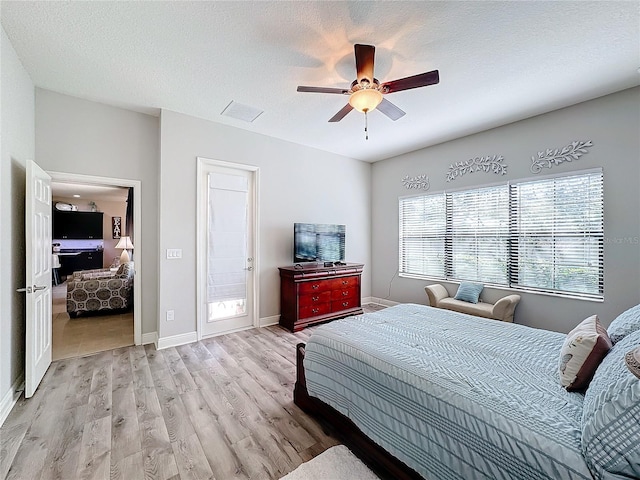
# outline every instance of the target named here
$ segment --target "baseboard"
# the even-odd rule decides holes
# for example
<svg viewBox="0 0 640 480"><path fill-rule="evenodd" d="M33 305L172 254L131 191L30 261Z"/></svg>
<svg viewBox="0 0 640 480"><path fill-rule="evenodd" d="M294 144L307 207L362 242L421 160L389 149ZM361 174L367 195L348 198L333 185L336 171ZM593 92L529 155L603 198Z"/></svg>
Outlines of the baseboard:
<svg viewBox="0 0 640 480"><path fill-rule="evenodd" d="M370 302L368 303L372 303L388 307L398 305L401 303L381 298L375 297L368 297L370 298Z"/></svg>
<svg viewBox="0 0 640 480"><path fill-rule="evenodd" d="M4 423L4 422L19 399L23 391L24 387L24 375L21 375L14 383L2 398L0 402L0 428Z"/></svg>
<svg viewBox="0 0 640 480"><path fill-rule="evenodd" d="M275 316L264 317L259 319L259 325L260 327L264 327L279 324L280 316L281 315L273 315Z"/></svg>
<svg viewBox="0 0 640 480"><path fill-rule="evenodd" d="M158 342L158 337L157 332L150 332L148 333L143 333L142 336L142 345L151 344L156 344L156 347Z"/></svg>
<svg viewBox="0 0 640 480"><path fill-rule="evenodd" d="M160 338L157 340L156 347L159 350L167 348L181 345L191 343L198 341L198 336L196 331L188 333L165 337Z"/></svg>

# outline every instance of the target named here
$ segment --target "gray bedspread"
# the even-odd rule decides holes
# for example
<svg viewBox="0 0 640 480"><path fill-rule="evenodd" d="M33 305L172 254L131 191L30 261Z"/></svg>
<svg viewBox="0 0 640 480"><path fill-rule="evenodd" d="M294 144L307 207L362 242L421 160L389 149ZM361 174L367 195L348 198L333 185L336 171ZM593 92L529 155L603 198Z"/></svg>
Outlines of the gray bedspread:
<svg viewBox="0 0 640 480"><path fill-rule="evenodd" d="M414 304L403 304L373 313L348 318L320 326L307 343L304 363L309 394L327 403L351 419L366 435L427 479L592 479L581 452L580 442L583 395L561 389L558 377L559 352L565 335Z"/></svg>

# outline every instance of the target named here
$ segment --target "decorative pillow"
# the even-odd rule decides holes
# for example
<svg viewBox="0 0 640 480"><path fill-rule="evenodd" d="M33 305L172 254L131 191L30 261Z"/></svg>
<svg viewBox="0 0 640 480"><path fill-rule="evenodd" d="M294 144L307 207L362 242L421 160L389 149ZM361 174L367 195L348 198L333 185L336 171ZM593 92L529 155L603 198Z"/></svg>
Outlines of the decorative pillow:
<svg viewBox="0 0 640 480"><path fill-rule="evenodd" d="M132 276L134 271L134 264L131 260L130 262L123 263L118 269L116 272L115 277L120 278L128 278Z"/></svg>
<svg viewBox="0 0 640 480"><path fill-rule="evenodd" d="M581 390L587 387L600 363L612 346L606 330L600 323L596 314L583 321L567 335L561 350L559 367L561 384L569 391Z"/></svg>
<svg viewBox="0 0 640 480"><path fill-rule="evenodd" d="M610 324L607 330L613 344L615 344L629 334L640 329L640 303L622 313Z"/></svg>
<svg viewBox="0 0 640 480"><path fill-rule="evenodd" d="M614 473L619 478L640 478L640 420L640 380L631 373L625 362L626 353L640 345L640 329L628 335L614 346L598 368L585 394L583 406L581 443L583 454L594 478L612 478Z"/></svg>
<svg viewBox="0 0 640 480"><path fill-rule="evenodd" d="M480 284L468 282L462 282L459 286L458 290L454 297L454 299L463 301L471 303L478 303L479 296L483 288L483 284Z"/></svg>

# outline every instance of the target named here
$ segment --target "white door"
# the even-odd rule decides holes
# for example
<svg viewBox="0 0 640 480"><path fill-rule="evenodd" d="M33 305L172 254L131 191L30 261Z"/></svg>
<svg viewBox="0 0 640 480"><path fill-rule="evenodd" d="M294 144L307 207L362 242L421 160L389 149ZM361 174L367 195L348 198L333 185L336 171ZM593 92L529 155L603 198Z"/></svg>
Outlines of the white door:
<svg viewBox="0 0 640 480"><path fill-rule="evenodd" d="M201 269L201 299L203 303L198 310L200 315L200 338L212 336L253 327L255 325L254 284L255 273L254 224L255 172L246 170L204 164L200 170L200 189L201 215L198 221L204 224L199 227L201 251L199 257Z"/></svg>
<svg viewBox="0 0 640 480"><path fill-rule="evenodd" d="M26 287L20 290L26 292L26 348L25 371L25 398L31 398L51 363L52 355L52 320L51 311L52 301L51 294L52 226L51 177L33 161L28 161L26 175L25 230L26 252Z"/></svg>

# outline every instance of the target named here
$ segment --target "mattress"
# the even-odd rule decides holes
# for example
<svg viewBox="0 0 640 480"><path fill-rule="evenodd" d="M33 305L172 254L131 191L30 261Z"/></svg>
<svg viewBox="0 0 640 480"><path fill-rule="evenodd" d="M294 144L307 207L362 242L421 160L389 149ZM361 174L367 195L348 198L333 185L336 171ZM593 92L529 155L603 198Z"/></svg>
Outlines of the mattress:
<svg viewBox="0 0 640 480"><path fill-rule="evenodd" d="M415 304L403 304L372 313L351 317L324 325L315 330L307 343L304 363L308 392L348 417L370 438L427 479L591 479L580 445L583 395L561 389L558 377L558 355L566 335Z"/></svg>

